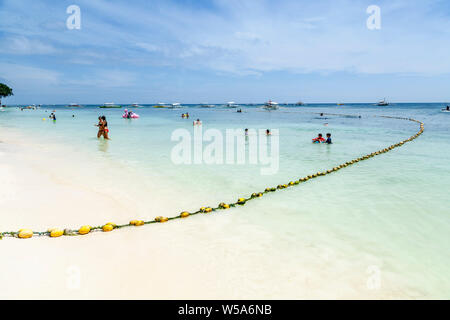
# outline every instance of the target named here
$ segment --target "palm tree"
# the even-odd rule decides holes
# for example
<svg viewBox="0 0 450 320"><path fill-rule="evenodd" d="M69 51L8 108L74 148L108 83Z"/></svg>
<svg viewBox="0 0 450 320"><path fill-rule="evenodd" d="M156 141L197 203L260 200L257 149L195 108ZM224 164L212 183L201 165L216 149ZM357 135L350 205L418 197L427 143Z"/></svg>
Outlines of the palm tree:
<svg viewBox="0 0 450 320"><path fill-rule="evenodd" d="M1 105L1 99L4 97L12 96L13 94L13 90L9 87L6 85L2 83L0 83L0 107Z"/></svg>

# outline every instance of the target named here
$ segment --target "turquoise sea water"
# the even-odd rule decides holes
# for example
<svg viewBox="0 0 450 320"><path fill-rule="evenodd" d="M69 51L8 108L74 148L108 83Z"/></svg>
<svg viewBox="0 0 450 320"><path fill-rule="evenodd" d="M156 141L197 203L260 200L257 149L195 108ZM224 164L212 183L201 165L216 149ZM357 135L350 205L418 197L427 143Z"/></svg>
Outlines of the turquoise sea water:
<svg viewBox="0 0 450 320"><path fill-rule="evenodd" d="M237 113L235 109L220 107L208 109L192 105L176 109L156 109L149 106L132 109L142 117L135 120L121 119L123 109L99 109L95 105L76 109L62 106L43 106L38 110L26 110L10 107L0 113L0 126L4 129L18 130L43 144L42 152L46 152L46 145L59 146L66 152L87 154L99 179L104 180L126 193L134 193L145 209L142 189L148 181L161 186L152 196L163 199L173 198L172 206L184 210L194 210L202 206L213 206L220 202L235 201L237 197L244 196L329 168L361 155L372 152L407 138L418 131L418 125L412 122L373 117L379 115L410 117L425 122L425 133L416 140L390 152L305 184L266 196L232 212L245 221L246 225L265 230L274 238L268 252L275 252L277 244L284 243L283 251L289 252L292 264L300 263L301 257L296 257L296 246L307 243L314 247L327 248L350 265L352 261L363 274L372 264L380 268L386 282L395 282L401 296L424 298L450 298L450 210L448 204L450 178L450 114L439 112L445 104L394 104L385 108L362 103L338 107L327 103L302 106L282 106L277 111L267 111L258 106L242 105L243 113ZM171 150L177 144L169 138L175 129L184 128L192 132L192 121L198 118L202 119L204 131L213 128L223 132L227 129L278 129L280 150L279 171L273 175L260 175L261 166L246 164L208 165L204 164L176 165L171 161ZM97 140L95 124L99 115L106 115L109 124L111 141ZM332 133L333 145L314 145L310 140L319 133ZM118 181L111 168L138 173L138 180ZM56 110L57 121L42 120ZM181 119L181 113L188 111L191 116L189 120ZM177 211L160 214L170 216L177 215ZM320 112L343 115L319 115ZM349 114L362 116L358 117L344 116Z"/></svg>

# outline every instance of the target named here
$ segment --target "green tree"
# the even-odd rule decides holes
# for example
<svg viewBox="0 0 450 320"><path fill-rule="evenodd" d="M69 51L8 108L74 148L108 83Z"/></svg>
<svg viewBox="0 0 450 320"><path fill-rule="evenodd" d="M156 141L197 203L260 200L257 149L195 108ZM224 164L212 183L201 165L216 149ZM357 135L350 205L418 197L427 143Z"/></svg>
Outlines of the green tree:
<svg viewBox="0 0 450 320"><path fill-rule="evenodd" d="M1 105L1 99L5 97L12 96L13 94L13 90L9 87L6 85L2 83L0 83L0 107Z"/></svg>

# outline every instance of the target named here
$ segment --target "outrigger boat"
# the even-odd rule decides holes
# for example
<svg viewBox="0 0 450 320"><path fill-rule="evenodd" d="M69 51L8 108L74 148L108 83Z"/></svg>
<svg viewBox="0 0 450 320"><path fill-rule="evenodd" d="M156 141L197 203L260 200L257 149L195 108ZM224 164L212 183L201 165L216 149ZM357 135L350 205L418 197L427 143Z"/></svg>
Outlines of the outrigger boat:
<svg viewBox="0 0 450 320"><path fill-rule="evenodd" d="M206 104L202 104L201 107L204 108L213 108L216 106L212 104L210 104L204 103Z"/></svg>
<svg viewBox="0 0 450 320"><path fill-rule="evenodd" d="M181 108L181 104L179 103L172 103L170 107L168 108Z"/></svg>
<svg viewBox="0 0 450 320"><path fill-rule="evenodd" d="M114 104L115 103L105 103L101 106L98 107L101 108L122 108L122 106Z"/></svg>
<svg viewBox="0 0 450 320"><path fill-rule="evenodd" d="M159 102L158 104L157 102L157 104L152 107L154 108L168 108L168 105L167 107L166 103Z"/></svg>
<svg viewBox="0 0 450 320"><path fill-rule="evenodd" d="M386 101L385 97L383 100L377 103L377 106L387 106L390 104Z"/></svg>
<svg viewBox="0 0 450 320"><path fill-rule="evenodd" d="M65 107L76 108L83 107L81 105L74 103L72 103L68 105Z"/></svg>
<svg viewBox="0 0 450 320"><path fill-rule="evenodd" d="M263 108L267 110L276 110L280 107L279 106L277 102L274 102L270 100L269 101L265 103Z"/></svg>
<svg viewBox="0 0 450 320"><path fill-rule="evenodd" d="M233 101L229 102L226 104L227 107L232 108L237 108L238 106L238 104L237 104Z"/></svg>

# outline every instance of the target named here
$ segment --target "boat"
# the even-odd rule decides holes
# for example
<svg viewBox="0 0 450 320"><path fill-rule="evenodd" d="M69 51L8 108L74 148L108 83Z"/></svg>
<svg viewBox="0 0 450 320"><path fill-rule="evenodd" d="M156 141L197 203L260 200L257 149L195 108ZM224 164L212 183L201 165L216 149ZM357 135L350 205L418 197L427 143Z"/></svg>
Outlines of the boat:
<svg viewBox="0 0 450 320"><path fill-rule="evenodd" d="M206 108L213 108L216 106L212 104L208 104L206 103L204 104L203 104L199 107Z"/></svg>
<svg viewBox="0 0 450 320"><path fill-rule="evenodd" d="M141 106L137 103L133 103L131 106L131 107L136 108L143 107Z"/></svg>
<svg viewBox="0 0 450 320"><path fill-rule="evenodd" d="M385 100L387 99L383 99L383 100L378 102L377 105L378 106L387 106L390 104Z"/></svg>
<svg viewBox="0 0 450 320"><path fill-rule="evenodd" d="M450 113L450 106L446 106L446 108L442 108L441 111L442 112L446 112Z"/></svg>
<svg viewBox="0 0 450 320"><path fill-rule="evenodd" d="M227 103L226 106L232 108L236 108L238 107L238 103L237 105L234 101L231 101Z"/></svg>
<svg viewBox="0 0 450 320"><path fill-rule="evenodd" d="M74 108L83 107L81 105L74 103L72 103L66 106L67 107Z"/></svg>
<svg viewBox="0 0 450 320"><path fill-rule="evenodd" d="M346 104L343 103L337 103L338 106L342 106Z"/></svg>
<svg viewBox="0 0 450 320"><path fill-rule="evenodd" d="M274 102L270 100L264 104L263 108L267 110L276 110L280 107L279 106L277 102Z"/></svg>
<svg viewBox="0 0 450 320"><path fill-rule="evenodd" d="M173 103L168 107L171 108L181 108L181 104L179 103Z"/></svg>
<svg viewBox="0 0 450 320"><path fill-rule="evenodd" d="M105 103L101 106L98 107L101 108L122 108L122 106L114 104L115 103Z"/></svg>
<svg viewBox="0 0 450 320"><path fill-rule="evenodd" d="M302 106L305 104L301 101L298 102L294 105L298 106Z"/></svg>
<svg viewBox="0 0 450 320"><path fill-rule="evenodd" d="M160 102L158 103L157 104L152 107L154 108L168 108L168 105L165 103Z"/></svg>

